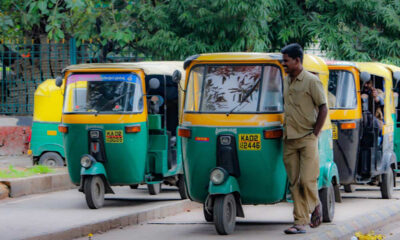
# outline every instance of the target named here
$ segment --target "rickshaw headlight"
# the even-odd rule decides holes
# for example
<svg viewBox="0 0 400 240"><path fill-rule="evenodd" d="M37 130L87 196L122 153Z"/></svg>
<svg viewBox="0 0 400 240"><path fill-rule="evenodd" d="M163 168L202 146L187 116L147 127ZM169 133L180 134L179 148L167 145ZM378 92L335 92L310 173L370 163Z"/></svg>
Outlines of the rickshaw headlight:
<svg viewBox="0 0 400 240"><path fill-rule="evenodd" d="M225 169L218 167L211 171L210 178L211 182L215 184L216 185L222 184L226 179L228 176L228 174Z"/></svg>
<svg viewBox="0 0 400 240"><path fill-rule="evenodd" d="M95 159L90 155L86 154L82 156L81 159L81 166L85 168L90 168L95 161Z"/></svg>

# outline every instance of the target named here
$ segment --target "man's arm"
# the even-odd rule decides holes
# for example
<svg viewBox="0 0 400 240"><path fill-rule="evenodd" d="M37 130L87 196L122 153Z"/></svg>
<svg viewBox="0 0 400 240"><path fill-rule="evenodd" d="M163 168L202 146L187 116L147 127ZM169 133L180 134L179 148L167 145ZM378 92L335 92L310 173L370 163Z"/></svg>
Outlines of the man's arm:
<svg viewBox="0 0 400 240"><path fill-rule="evenodd" d="M313 133L314 135L318 137L324 124L328 113L328 109L326 104L323 104L319 106L319 110L315 126Z"/></svg>

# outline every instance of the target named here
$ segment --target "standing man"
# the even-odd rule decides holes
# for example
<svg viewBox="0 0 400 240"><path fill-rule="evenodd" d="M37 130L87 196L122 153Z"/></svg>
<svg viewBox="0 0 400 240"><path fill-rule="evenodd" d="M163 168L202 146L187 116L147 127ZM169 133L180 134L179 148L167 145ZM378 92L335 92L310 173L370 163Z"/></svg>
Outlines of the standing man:
<svg viewBox="0 0 400 240"><path fill-rule="evenodd" d="M285 46L281 51L283 55L283 66L285 71L288 75L284 80L284 102L285 114L283 138L284 138L284 162L288 176L294 205L293 216L294 214L294 225L284 231L287 234L306 233L305 227L308 223L312 227L318 227L322 221L322 209L318 194L317 179L319 175L318 137L326 119L328 111L322 83L317 76L304 70L302 65L303 59L303 50L299 44L296 43ZM309 215L312 212L311 221Z"/></svg>

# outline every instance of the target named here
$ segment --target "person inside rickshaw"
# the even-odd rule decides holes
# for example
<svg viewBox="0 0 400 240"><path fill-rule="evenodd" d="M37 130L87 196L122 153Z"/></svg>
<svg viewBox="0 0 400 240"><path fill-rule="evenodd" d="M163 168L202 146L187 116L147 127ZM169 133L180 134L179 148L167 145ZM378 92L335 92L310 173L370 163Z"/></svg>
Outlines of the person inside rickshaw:
<svg viewBox="0 0 400 240"><path fill-rule="evenodd" d="M363 105L363 111L366 110L371 113L373 113L372 118L373 116L373 122L374 126L378 126L379 130L378 139L378 145L382 144L382 130L384 122L384 95L383 78L375 76L371 76L371 80L367 81L363 86L361 93L361 97Z"/></svg>

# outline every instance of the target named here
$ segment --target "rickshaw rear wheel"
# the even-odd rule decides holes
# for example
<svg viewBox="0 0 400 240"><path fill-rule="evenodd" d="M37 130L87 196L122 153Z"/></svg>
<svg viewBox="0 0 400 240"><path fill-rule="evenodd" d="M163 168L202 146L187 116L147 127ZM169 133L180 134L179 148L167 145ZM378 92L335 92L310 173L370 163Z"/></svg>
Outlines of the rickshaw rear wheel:
<svg viewBox="0 0 400 240"><path fill-rule="evenodd" d="M100 176L96 175L97 176L87 176L84 181L84 190L86 201L87 204L90 209L97 209L102 207L104 203L105 186L103 180Z"/></svg>
<svg viewBox="0 0 400 240"><path fill-rule="evenodd" d="M342 186L344 186L344 191L347 193L352 193L354 190L354 186L353 186L350 184L346 184Z"/></svg>
<svg viewBox="0 0 400 240"><path fill-rule="evenodd" d="M233 194L229 194L225 195L219 195L215 197L213 213L213 217L216 230L220 235L226 235L231 234L234 230L236 222L236 211L237 211L235 198L234 198Z"/></svg>
<svg viewBox="0 0 400 240"><path fill-rule="evenodd" d="M178 180L177 185L181 199L187 199L188 197L186 189L185 182L183 174L181 174L178 176Z"/></svg>
<svg viewBox="0 0 400 240"><path fill-rule="evenodd" d="M335 199L334 188L332 183L331 183L326 187L319 190L319 195L320 201L322 205L323 217L323 222L332 222L334 217L335 207Z"/></svg>
<svg viewBox="0 0 400 240"><path fill-rule="evenodd" d="M386 173L382 174L381 177L381 182L380 186L381 194L383 199L390 199L392 198L394 183L394 177L393 170L390 168L389 168Z"/></svg>
<svg viewBox="0 0 400 240"><path fill-rule="evenodd" d="M147 184L148 190L150 195L156 195L160 193L161 189L161 183L156 183L158 184Z"/></svg>
<svg viewBox="0 0 400 240"><path fill-rule="evenodd" d="M205 204L203 204L203 211L204 217L207 222L212 222L213 220L213 212L209 210L207 210Z"/></svg>
<svg viewBox="0 0 400 240"><path fill-rule="evenodd" d="M60 167L64 166L64 161L63 159L58 153L54 152L46 152L40 156L38 163L39 165L43 165L53 167Z"/></svg>

